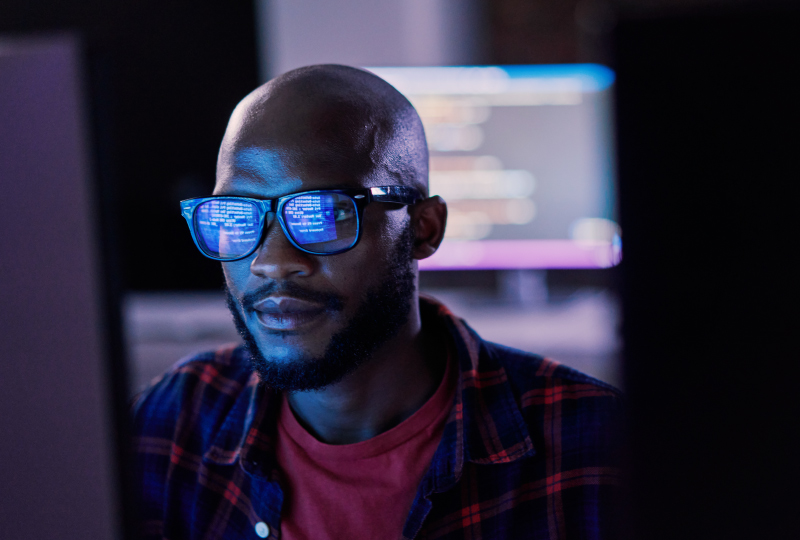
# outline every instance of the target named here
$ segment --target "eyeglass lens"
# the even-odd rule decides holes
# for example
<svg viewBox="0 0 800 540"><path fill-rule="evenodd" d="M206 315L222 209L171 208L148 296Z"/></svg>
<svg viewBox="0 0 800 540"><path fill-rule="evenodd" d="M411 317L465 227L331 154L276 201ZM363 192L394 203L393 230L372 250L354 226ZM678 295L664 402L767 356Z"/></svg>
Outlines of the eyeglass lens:
<svg viewBox="0 0 800 540"><path fill-rule="evenodd" d="M333 193L299 195L286 202L283 209L284 222L289 233L295 242L311 252L330 253L349 248L355 243L358 231L358 218L355 203L349 196Z"/></svg>
<svg viewBox="0 0 800 540"><path fill-rule="evenodd" d="M216 258L227 259L240 257L255 247L260 238L259 217L259 210L255 203L247 201L237 201L229 199L217 199L204 202L197 207L195 213L195 229L197 238L202 250Z"/></svg>
<svg viewBox="0 0 800 540"><path fill-rule="evenodd" d="M286 228L293 241L307 250L318 253L332 253L353 247L358 235L358 216L355 202L348 196L336 193L301 194L287 201L283 207L283 215ZM257 205L251 202L226 199L214 199L200 204L195 211L195 232L202 250L215 258L232 259L242 257L256 247L260 239L259 212Z"/></svg>

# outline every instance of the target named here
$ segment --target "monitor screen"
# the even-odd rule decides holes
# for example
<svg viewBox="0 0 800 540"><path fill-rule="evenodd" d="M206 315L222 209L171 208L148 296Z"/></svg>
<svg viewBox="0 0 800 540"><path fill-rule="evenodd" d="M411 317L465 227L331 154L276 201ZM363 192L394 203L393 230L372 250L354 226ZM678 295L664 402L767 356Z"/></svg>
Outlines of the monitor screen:
<svg viewBox="0 0 800 540"><path fill-rule="evenodd" d="M615 74L607 67L591 64L566 65L453 67L367 68L396 87L412 102L423 120L430 152L430 194L444 197L449 213L445 239L437 254L420 262L420 269L511 269L606 268L618 263L621 256L621 232L615 220L615 204L611 92Z"/></svg>

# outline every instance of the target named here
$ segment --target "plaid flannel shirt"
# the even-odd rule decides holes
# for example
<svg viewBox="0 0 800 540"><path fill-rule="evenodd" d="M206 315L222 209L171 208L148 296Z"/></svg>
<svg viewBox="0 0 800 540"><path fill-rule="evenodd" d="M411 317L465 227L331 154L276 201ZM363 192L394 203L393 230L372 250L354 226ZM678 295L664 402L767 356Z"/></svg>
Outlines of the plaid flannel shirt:
<svg viewBox="0 0 800 540"><path fill-rule="evenodd" d="M397 537L425 539L593 539L618 537L621 480L619 457L623 409L619 392L612 387L545 358L484 341L475 332L440 305L421 298L424 325L433 319L450 333L461 374L452 411L431 464L419 487L403 530ZM259 383L243 348L234 346L183 360L141 395L133 405L138 493L144 538L189 539L280 538L283 472L278 470L273 448L280 395Z"/></svg>

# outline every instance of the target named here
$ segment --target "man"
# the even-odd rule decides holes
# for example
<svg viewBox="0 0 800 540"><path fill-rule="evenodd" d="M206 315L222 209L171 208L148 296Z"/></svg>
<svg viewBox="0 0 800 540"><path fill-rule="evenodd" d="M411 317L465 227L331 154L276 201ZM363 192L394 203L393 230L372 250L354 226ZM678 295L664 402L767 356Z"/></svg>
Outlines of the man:
<svg viewBox="0 0 800 540"><path fill-rule="evenodd" d="M417 297L417 261L433 255L443 238L447 212L441 197L427 197L427 149L421 121L409 102L388 84L366 71L329 65L297 69L273 80L248 95L234 110L220 149L214 197L184 201L181 206L199 250L222 263L230 309L245 344L183 360L140 397L135 406L136 451L144 533L149 538L595 538L614 536L619 478L615 453L619 440L620 395L615 389L552 361L482 341L468 326L434 301Z"/></svg>

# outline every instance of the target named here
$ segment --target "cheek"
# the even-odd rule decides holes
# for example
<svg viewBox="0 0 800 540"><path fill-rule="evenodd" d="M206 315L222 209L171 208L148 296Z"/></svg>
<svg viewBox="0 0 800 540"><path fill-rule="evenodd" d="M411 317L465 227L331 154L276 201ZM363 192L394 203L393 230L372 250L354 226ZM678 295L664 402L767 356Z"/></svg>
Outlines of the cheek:
<svg viewBox="0 0 800 540"><path fill-rule="evenodd" d="M336 256L321 258L320 270L328 281L344 296L361 300L366 297L367 292L385 279L385 270L389 265L399 233L405 223L401 212L387 212L382 215L365 215L364 228L358 245L350 251Z"/></svg>
<svg viewBox="0 0 800 540"><path fill-rule="evenodd" d="M238 298L241 296L242 291L246 288L246 284L251 274L250 269L250 265L252 261L252 257L247 258L239 261L221 263L226 284L229 290Z"/></svg>
<svg viewBox="0 0 800 540"><path fill-rule="evenodd" d="M409 218L408 213L403 210L390 211L385 213L379 225L375 229L378 233L374 241L374 252L381 254L375 260L384 266L380 268L385 268L393 263L393 258L398 248L399 243L404 240L404 235Z"/></svg>
<svg viewBox="0 0 800 540"><path fill-rule="evenodd" d="M361 240L368 239L373 245L375 250L385 254L391 252L400 234L404 228L409 217L407 210L403 209L395 209L391 210L380 207L384 205L368 206L365 212L364 229L364 234Z"/></svg>

